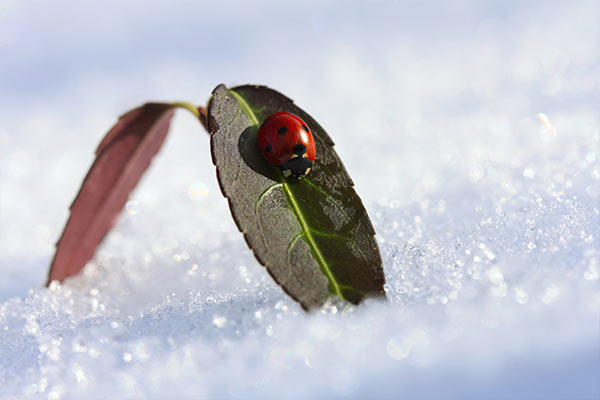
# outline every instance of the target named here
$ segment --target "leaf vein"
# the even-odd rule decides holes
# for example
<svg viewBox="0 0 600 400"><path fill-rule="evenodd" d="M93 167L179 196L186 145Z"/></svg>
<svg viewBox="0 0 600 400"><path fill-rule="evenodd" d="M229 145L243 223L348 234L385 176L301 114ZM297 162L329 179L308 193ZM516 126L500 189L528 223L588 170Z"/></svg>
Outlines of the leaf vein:
<svg viewBox="0 0 600 400"><path fill-rule="evenodd" d="M304 177L303 180L303 181L316 190L322 195L327 198L332 198L333 196L326 192L318 186L308 179L308 177Z"/></svg>
<svg viewBox="0 0 600 400"><path fill-rule="evenodd" d="M290 261L291 254L291 250L298 240L304 236L304 232L299 232L292 240L288 246L287 250L286 251L286 261L289 267L290 265L291 267L291 259Z"/></svg>
<svg viewBox="0 0 600 400"><path fill-rule="evenodd" d="M256 202L255 203L255 212L258 217L258 209L263 200L271 191L277 187L283 186L282 185L282 183L274 183L267 187L259 196Z"/></svg>
<svg viewBox="0 0 600 400"><path fill-rule="evenodd" d="M318 262L333 288L335 294L341 298L344 298L339 286L332 273L319 248L313 238L309 227L306 222L299 206L292 194L287 183L283 182L283 186L284 192L288 200L302 227L305 237L315 256Z"/></svg>
<svg viewBox="0 0 600 400"><path fill-rule="evenodd" d="M310 228L308 228L310 232L315 234L316 235L328 238L336 239L346 241L350 241L353 239L352 238L341 235L334 234L320 231L314 229L309 227Z"/></svg>

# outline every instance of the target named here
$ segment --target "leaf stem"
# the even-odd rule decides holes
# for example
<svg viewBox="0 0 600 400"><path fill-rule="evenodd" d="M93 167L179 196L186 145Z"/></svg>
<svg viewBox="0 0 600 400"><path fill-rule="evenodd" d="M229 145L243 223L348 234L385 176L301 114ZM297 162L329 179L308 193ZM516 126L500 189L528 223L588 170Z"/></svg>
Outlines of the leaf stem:
<svg viewBox="0 0 600 400"><path fill-rule="evenodd" d="M187 102L174 102L171 106L183 108L191 112L198 119L209 134L210 134L208 127L207 115L206 114L206 109L201 107L197 107Z"/></svg>
<svg viewBox="0 0 600 400"><path fill-rule="evenodd" d="M196 117L200 119L200 113L198 109L198 108L191 104L186 102L175 102L174 101L173 106L182 108L186 109L196 116Z"/></svg>

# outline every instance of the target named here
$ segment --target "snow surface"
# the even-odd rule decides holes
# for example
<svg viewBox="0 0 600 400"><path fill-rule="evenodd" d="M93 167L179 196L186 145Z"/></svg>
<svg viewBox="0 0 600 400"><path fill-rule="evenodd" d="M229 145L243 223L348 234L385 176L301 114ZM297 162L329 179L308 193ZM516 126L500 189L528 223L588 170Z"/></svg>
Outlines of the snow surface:
<svg viewBox="0 0 600 400"><path fill-rule="evenodd" d="M0 7L0 271L0 398L69 398L499 398L600 399L600 2L442 2L302 3L287 9L267 2L203 4L179 1L168 4L107 1L96 3L3 1ZM309 315L288 298L254 259L234 225L214 177L207 137L191 115L179 112L167 143L136 191L116 227L82 275L46 289L42 288L55 243L67 218L67 208L92 160L92 150L118 114L149 99L206 101L212 88L218 84L264 83L292 97L330 132L375 225L384 261L389 302L370 301L358 307L330 306Z"/></svg>

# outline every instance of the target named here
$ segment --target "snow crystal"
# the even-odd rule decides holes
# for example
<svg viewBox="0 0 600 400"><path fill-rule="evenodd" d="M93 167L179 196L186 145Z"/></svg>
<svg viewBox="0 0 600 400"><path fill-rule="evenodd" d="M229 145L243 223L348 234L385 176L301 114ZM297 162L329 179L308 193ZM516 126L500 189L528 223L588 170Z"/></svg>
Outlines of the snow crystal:
<svg viewBox="0 0 600 400"><path fill-rule="evenodd" d="M91 9L74 8L75 22L40 5L10 3L0 14L0 50L6 60L0 66L3 90L0 112L0 270L0 397L63 398L333 398L600 398L600 122L597 107L600 94L600 35L598 2L546 2L543 10L531 5L460 2L432 7L398 3L296 6L285 21L304 28L291 30L275 16L281 7L236 9L211 3L209 19L206 5L187 5L185 13L156 6L122 5L110 1ZM388 302L369 300L357 307L335 301L308 315L277 286L254 258L235 226L214 177L207 137L190 114L177 113L169 140L131 198L112 233L80 276L42 288L47 270L70 203L92 159L93 148L118 114L149 98L184 99L201 103L221 80L230 85L248 82L264 83L290 96L330 132L374 223L384 262ZM264 49L297 48L299 57L282 54L266 62ZM112 27L97 32L89 27L97 23ZM18 30L19 21L32 29Z"/></svg>

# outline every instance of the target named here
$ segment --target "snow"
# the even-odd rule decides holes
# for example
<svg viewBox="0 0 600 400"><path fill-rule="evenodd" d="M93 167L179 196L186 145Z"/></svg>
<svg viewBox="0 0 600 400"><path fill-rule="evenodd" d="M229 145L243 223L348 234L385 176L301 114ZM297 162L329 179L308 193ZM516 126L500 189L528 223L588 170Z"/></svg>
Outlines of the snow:
<svg viewBox="0 0 600 400"><path fill-rule="evenodd" d="M285 10L280 5L259 2L251 7L176 2L172 5L108 2L97 5L2 3L0 17L0 249L0 398L63 398L543 398L596 399L600 397L600 83L600 7L597 2L457 2L426 5L410 2L304 4ZM318 120L331 134L374 223L384 262L388 302L369 301L355 308L332 303L319 312L306 314L275 285L247 248L218 189L209 155L207 136L191 115L179 111L165 146L138 187L115 228L82 275L46 289L43 285L55 243L66 220L68 207L91 161L94 147L119 114L149 99L205 102L212 88L218 84L263 83L284 92Z"/></svg>

